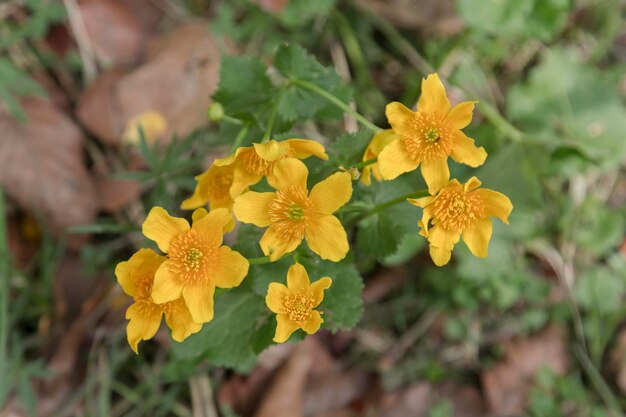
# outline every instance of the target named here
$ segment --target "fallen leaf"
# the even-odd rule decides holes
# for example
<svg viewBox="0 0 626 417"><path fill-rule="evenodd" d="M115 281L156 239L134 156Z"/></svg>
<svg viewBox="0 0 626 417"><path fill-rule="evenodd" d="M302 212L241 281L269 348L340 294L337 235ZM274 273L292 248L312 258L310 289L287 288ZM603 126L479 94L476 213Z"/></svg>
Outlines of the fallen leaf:
<svg viewBox="0 0 626 417"><path fill-rule="evenodd" d="M0 112L0 130L3 136L0 142L0 183L12 199L19 205L39 219L45 221L54 235L59 236L66 227L76 225L92 223L99 207L93 179L87 171L85 165L82 134L74 122L56 107L51 101L38 98L31 98L23 101L23 108L28 118L28 123L20 123L5 112Z"/></svg>
<svg viewBox="0 0 626 417"><path fill-rule="evenodd" d="M504 343L504 358L492 368L482 374L482 382L486 398L490 411L497 414L509 415L523 413L527 400L528 392L534 383L537 372L545 365L557 374L562 375L568 370L569 360L565 331L562 327L552 326L539 333L526 338L517 338Z"/></svg>
<svg viewBox="0 0 626 417"><path fill-rule="evenodd" d="M315 378L306 386L303 402L303 407L305 416L313 416L343 408L364 395L371 385L372 379L368 373L358 370L336 370L321 377Z"/></svg>
<svg viewBox="0 0 626 417"><path fill-rule="evenodd" d="M405 266L389 268L382 267L375 272L366 282L363 294L363 299L366 304L375 302L380 300L387 296L390 292L399 287L404 283L407 277L407 270Z"/></svg>
<svg viewBox="0 0 626 417"><path fill-rule="evenodd" d="M100 60L109 64L130 65L138 61L146 44L148 34L132 12L119 0L80 0L79 5L80 16L88 37L88 42Z"/></svg>
<svg viewBox="0 0 626 417"><path fill-rule="evenodd" d="M163 136L168 139L173 134L183 137L207 122L206 110L210 102L210 97L217 85L220 56L219 48L206 23L195 23L181 27L152 46L148 55L148 61L130 73L124 74L117 69L105 74L89 87L80 99L77 113L80 120L91 132L105 143L113 145L121 144L123 131L131 120L149 110L156 111L163 115L169 128Z"/></svg>

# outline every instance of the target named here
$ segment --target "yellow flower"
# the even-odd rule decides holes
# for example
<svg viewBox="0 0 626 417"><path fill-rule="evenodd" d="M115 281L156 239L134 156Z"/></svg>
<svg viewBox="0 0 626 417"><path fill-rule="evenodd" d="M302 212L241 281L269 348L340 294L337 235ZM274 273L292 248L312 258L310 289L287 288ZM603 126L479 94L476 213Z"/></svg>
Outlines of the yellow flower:
<svg viewBox="0 0 626 417"><path fill-rule="evenodd" d="M376 157L380 154L384 147L399 137L392 129L387 129L375 135L366 149L363 156L362 161L367 161ZM378 165L378 161L363 168L361 179L362 183L369 186L371 183L372 174L377 181L381 181L382 179Z"/></svg>
<svg viewBox="0 0 626 417"><path fill-rule="evenodd" d="M324 321L321 316L321 312L313 309L320 305L324 297L323 291L331 286L332 282L331 278L324 277L311 284L306 270L301 264L296 263L289 268L287 275L287 286L274 282L270 283L266 297L266 303L269 309L276 314L277 326L273 342L281 343L285 342L295 330L301 328L309 334L315 333Z"/></svg>
<svg viewBox="0 0 626 417"><path fill-rule="evenodd" d="M302 161L294 158L288 158L275 163L272 175L268 177L268 182L277 192L248 192L235 199L233 210L236 217L242 222L268 228L259 243L265 255L273 261L297 248L305 237L311 250L324 259L338 261L344 258L349 249L346 233L342 225L333 213L350 200L352 193L351 175L346 172L337 172L314 186L309 194L307 187L308 170Z"/></svg>
<svg viewBox="0 0 626 417"><path fill-rule="evenodd" d="M162 304L157 304L150 298L156 271L167 258L159 255L150 249L140 249L127 261L119 263L116 267L115 274L125 293L134 298L134 303L128 308L125 319L130 320L127 327L127 337L129 345L137 354L139 342L153 337L158 330L163 314L168 326L172 331L172 338L180 343L190 335L197 332L201 329L201 325L193 321L190 313L182 298L178 298Z"/></svg>
<svg viewBox="0 0 626 417"><path fill-rule="evenodd" d="M419 233L428 239L430 246L430 255L436 265L441 266L449 262L454 245L458 242L461 236L472 253L478 257L486 257L488 253L488 246L492 232L492 223L490 217L497 217L507 224L509 215L513 207L509 198L498 192L487 189L479 189L481 183L476 177L472 177L464 186L455 179L451 181L434 196L407 200L412 204L423 208L423 216L419 224L422 229ZM431 222L433 227L428 228Z"/></svg>
<svg viewBox="0 0 626 417"><path fill-rule="evenodd" d="M275 163L280 160L289 157L294 157L300 159L305 159L311 156L315 156L324 160L329 159L323 146L316 141L303 139L289 139L284 141L278 142L274 140L270 140L265 143L256 143L249 147L241 147L228 157L216 160L213 165L220 166L227 166L231 165L234 167L233 180L230 190L231 197L235 198L242 194L248 187L258 183L263 177L271 174Z"/></svg>
<svg viewBox="0 0 626 417"><path fill-rule="evenodd" d="M195 190L192 196L182 202L181 208L186 210L193 209L206 205L208 202L210 209L223 208L232 209L233 199L230 194L230 189L233 184L234 174L235 169L234 165L220 166L212 164L206 172L196 177L197 183Z"/></svg>
<svg viewBox="0 0 626 417"><path fill-rule="evenodd" d="M205 323L213 319L213 298L216 286L222 288L230 288L238 286L247 275L249 264L246 258L226 246L222 246L224 230L232 219L230 212L223 208L216 209L206 214L206 210L200 208L194 212L192 226L184 219L170 216L163 208L153 207L143 224L143 235L156 242L160 250L168 255L168 259L161 264L156 272L152 292L152 299L157 303L163 303L177 299L182 295L194 321L198 323Z"/></svg>
<svg viewBox="0 0 626 417"><path fill-rule="evenodd" d="M132 118L127 124L122 136L123 143L134 145L140 144L140 139L139 128L141 127L143 130L145 138L148 144L151 144L166 132L168 128L168 123L164 116L159 112L155 110L148 110Z"/></svg>
<svg viewBox="0 0 626 417"><path fill-rule="evenodd" d="M384 148L378 158L379 167L382 177L387 180L393 179L406 172L413 171L421 164L421 172L429 188L430 193L434 194L449 181L450 174L447 162L448 156L458 162L474 167L482 165L486 158L487 154L483 147L477 148L474 144L474 140L466 136L461 130L471 122L475 102L469 101L463 102L452 108L446 94L445 89L437 74L430 74L422 83L422 93L417 105L418 111L414 112L397 101L386 106L386 115L394 131L401 137Z"/></svg>

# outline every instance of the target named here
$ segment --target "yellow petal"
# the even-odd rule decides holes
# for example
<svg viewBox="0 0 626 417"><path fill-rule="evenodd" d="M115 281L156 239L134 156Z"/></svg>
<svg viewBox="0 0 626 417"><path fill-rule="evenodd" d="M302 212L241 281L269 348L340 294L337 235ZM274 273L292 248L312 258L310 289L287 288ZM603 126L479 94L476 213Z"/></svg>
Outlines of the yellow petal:
<svg viewBox="0 0 626 417"><path fill-rule="evenodd" d="M169 266L171 261L167 260L159 267L155 274L154 282L151 296L155 303L160 304L175 300L180 297L183 289L183 284L178 279L170 270Z"/></svg>
<svg viewBox="0 0 626 417"><path fill-rule="evenodd" d="M143 248L134 253L128 261L118 263L115 269L115 275L119 283L126 294L133 297L137 292L136 283L137 273L144 274L154 274L160 265L166 258L157 254L157 253L150 249Z"/></svg>
<svg viewBox="0 0 626 417"><path fill-rule="evenodd" d="M393 141L401 137L392 129L386 129L381 132L377 133L373 138L368 148L372 155L368 160L378 155L384 148L386 146Z"/></svg>
<svg viewBox="0 0 626 417"><path fill-rule="evenodd" d="M188 198L182 202L180 208L184 210L191 210L207 204L209 199L208 197L209 175L208 171L196 177L197 183L194 192L191 197Z"/></svg>
<svg viewBox="0 0 626 417"><path fill-rule="evenodd" d="M160 308L149 302L144 301L130 306L126 312L126 319L130 320L127 326L127 339L129 344L135 353L138 353L138 345L140 341L152 338L158 330L160 325L162 312Z"/></svg>
<svg viewBox="0 0 626 417"><path fill-rule="evenodd" d="M300 264L296 262L295 264L290 267L287 273L287 285L288 289L293 291L304 292L309 291L310 281L306 269Z"/></svg>
<svg viewBox="0 0 626 417"><path fill-rule="evenodd" d="M409 203L418 207L423 208L425 207L432 202L435 198L434 196L425 196L427 197L415 198L416 199L411 198L407 199Z"/></svg>
<svg viewBox="0 0 626 417"><path fill-rule="evenodd" d="M422 88L421 95L418 102L418 111L421 113L438 113L444 115L448 113L451 106L446 94L445 88L437 73L428 74L427 78L422 80Z"/></svg>
<svg viewBox="0 0 626 417"><path fill-rule="evenodd" d="M491 220L487 219L478 222L474 225L464 230L462 234L463 240L474 256L483 258L488 256L488 247L492 232L492 224Z"/></svg>
<svg viewBox="0 0 626 417"><path fill-rule="evenodd" d="M435 247L432 245L430 245L429 250L430 255L432 259L436 266L443 266L447 264L450 260L452 251L448 249Z"/></svg>
<svg viewBox="0 0 626 417"><path fill-rule="evenodd" d="M316 212L324 214L332 214L349 201L352 195L352 179L350 174L346 172L337 172L315 185L310 192L310 199L313 201Z"/></svg>
<svg viewBox="0 0 626 417"><path fill-rule="evenodd" d="M427 237L429 236L429 223L432 218L433 218L434 210L432 206L428 206L424 208L422 218L418 223L418 224L421 228L420 235Z"/></svg>
<svg viewBox="0 0 626 417"><path fill-rule="evenodd" d="M223 241L224 228L232 221L232 216L229 210L225 208L219 208L210 211L208 214L198 220L193 222L192 229L206 235L211 245L215 247L219 247Z"/></svg>
<svg viewBox="0 0 626 417"><path fill-rule="evenodd" d="M215 159L213 163L217 166L225 166L233 164L237 159L238 156L243 152L249 151L253 149L253 147L238 147L235 152L228 156L224 158Z"/></svg>
<svg viewBox="0 0 626 417"><path fill-rule="evenodd" d="M265 300L267 306L273 313L280 314L284 312L283 303L284 303L284 299L288 292L288 290L286 286L280 283L274 282L270 282Z"/></svg>
<svg viewBox="0 0 626 417"><path fill-rule="evenodd" d="M320 312L313 310L309 318L301 327L307 334L312 334L318 331L324 321L321 316Z"/></svg>
<svg viewBox="0 0 626 417"><path fill-rule="evenodd" d="M193 211L192 216L192 224L197 222L199 221L206 216L209 212L207 209L202 207L203 208L198 208Z"/></svg>
<svg viewBox="0 0 626 417"><path fill-rule="evenodd" d="M171 330L171 334L173 339L178 342L182 342L190 335L198 332L202 327L202 325L193 321L192 317L182 297L176 300L169 303L169 307L166 311L165 319L168 326Z"/></svg>
<svg viewBox="0 0 626 417"><path fill-rule="evenodd" d="M278 314L276 317L277 323L276 332L273 341L277 343L283 343L288 340L290 336L293 332L299 328L298 324L288 319L286 315Z"/></svg>
<svg viewBox="0 0 626 417"><path fill-rule="evenodd" d="M445 249L450 251L454 248L455 244L459 241L461 233L460 231L452 231L446 230L439 226L436 225L430 229L429 238L429 243L433 246L439 248Z"/></svg>
<svg viewBox="0 0 626 417"><path fill-rule="evenodd" d="M259 227L267 227L270 223L269 209L277 193L271 192L260 193L258 192L249 191L236 198L233 207L233 211L237 219L242 222L245 223L253 224Z"/></svg>
<svg viewBox="0 0 626 417"><path fill-rule="evenodd" d="M191 314L192 320L197 323L205 323L211 321L213 318L214 312L213 308L215 287L211 282L207 284L189 285L184 287L182 294L185 302Z"/></svg>
<svg viewBox="0 0 626 417"><path fill-rule="evenodd" d="M324 290L329 288L332 283L332 279L329 277L323 277L311 284L310 288L310 292L311 296L314 300L313 307L317 307L323 301L324 297Z"/></svg>
<svg viewBox="0 0 626 417"><path fill-rule="evenodd" d="M287 139L286 142L290 145L290 150L289 155L299 159L305 159L311 156L315 156L323 160L328 160L328 155L326 154L324 146L318 142L313 140L303 139Z"/></svg>
<svg viewBox="0 0 626 417"><path fill-rule="evenodd" d="M405 150L402 144L402 140L399 139L392 142L383 149L378 157L378 166L383 179L388 180L394 179L403 173L415 170L419 166L419 161L414 161Z"/></svg>
<svg viewBox="0 0 626 417"><path fill-rule="evenodd" d="M295 158L286 158L275 163L272 174L267 177L269 185L278 190L291 186L307 188L307 182L308 170L303 162Z"/></svg>
<svg viewBox="0 0 626 417"><path fill-rule="evenodd" d="M391 102L386 107L386 114L388 121L391 126L393 131L400 135L407 134L411 134L414 130L408 123L411 119L415 117L415 112L405 106L399 102Z"/></svg>
<svg viewBox="0 0 626 417"><path fill-rule="evenodd" d="M464 184L463 189L464 187L464 192L467 193L472 191L478 188L482 185L482 183L477 177L473 176Z"/></svg>
<svg viewBox="0 0 626 417"><path fill-rule="evenodd" d="M156 242L160 250L167 254L171 240L180 233L189 229L189 223L185 219L170 216L167 211L160 207L153 207L147 217L143 224L142 229L143 234L148 238Z"/></svg>
<svg viewBox="0 0 626 417"><path fill-rule="evenodd" d="M267 161L274 161L279 159L283 157L288 153L289 149L289 145L286 141L280 142L273 140L269 140L268 142L262 143L254 143L253 145L258 156Z"/></svg>
<svg viewBox="0 0 626 417"><path fill-rule="evenodd" d="M508 224L508 218L513 208L513 206L509 198L504 194L488 189L479 189L474 192L478 193L485 205L485 211L486 215L500 218L505 224Z"/></svg>
<svg viewBox="0 0 626 417"><path fill-rule="evenodd" d="M446 157L439 159L435 160L423 161L421 165L421 171L425 181L428 186L429 193L434 195L442 188L448 184L450 175L449 169Z"/></svg>
<svg viewBox="0 0 626 417"><path fill-rule="evenodd" d="M302 237L287 235L278 230L275 225L270 225L262 237L259 243L263 251L264 255L269 256L271 261L275 261L285 254L293 251L298 247L302 240Z"/></svg>
<svg viewBox="0 0 626 417"><path fill-rule="evenodd" d="M346 232L339 220L335 216L329 215L322 216L311 218L308 223L305 231L307 243L311 250L317 254L322 258L335 262L339 261L345 257L349 250L349 246Z"/></svg>
<svg viewBox="0 0 626 417"><path fill-rule="evenodd" d="M487 157L487 153L483 147L477 148L474 143L474 140L468 137L462 132L458 131L454 136L454 140L450 155L457 162L473 167L481 166L485 161Z"/></svg>
<svg viewBox="0 0 626 417"><path fill-rule="evenodd" d="M248 273L249 261L238 252L232 250L226 246L219 247L218 261L213 278L215 285L220 288L230 288L239 286Z"/></svg>
<svg viewBox="0 0 626 417"><path fill-rule="evenodd" d="M462 129L469 125L472 119L472 115L476 101L466 101L460 103L450 110L446 117L446 121L450 123L455 129Z"/></svg>
<svg viewBox="0 0 626 417"><path fill-rule="evenodd" d="M372 169L371 165L363 168L360 179L363 184L367 186L371 185L371 177Z"/></svg>
<svg viewBox="0 0 626 417"><path fill-rule="evenodd" d="M244 193L249 187L254 185L261 181L262 176L249 172L240 166L236 166L233 175L233 181L229 191L230 191L230 195L233 199Z"/></svg>

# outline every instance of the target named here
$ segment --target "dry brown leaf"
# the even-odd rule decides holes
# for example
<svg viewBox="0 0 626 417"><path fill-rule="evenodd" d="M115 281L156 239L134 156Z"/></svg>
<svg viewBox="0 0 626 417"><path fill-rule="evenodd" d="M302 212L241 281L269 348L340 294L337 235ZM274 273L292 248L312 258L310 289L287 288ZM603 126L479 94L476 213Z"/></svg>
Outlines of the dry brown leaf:
<svg viewBox="0 0 626 417"><path fill-rule="evenodd" d="M564 328L552 326L538 334L522 339L516 339L509 341L504 344L505 357L494 367L483 373L482 381L487 402L492 412L504 415L521 413L525 408L528 392L534 383L537 372L545 365L557 374L564 375L569 365L569 359Z"/></svg>
<svg viewBox="0 0 626 417"><path fill-rule="evenodd" d="M97 184L101 211L102 210L108 213L114 213L136 201L137 201L141 193L140 184L138 181L132 180L98 179Z"/></svg>
<svg viewBox="0 0 626 417"><path fill-rule="evenodd" d="M303 406L305 416L313 416L343 408L364 395L371 385L372 379L368 373L357 370L349 370L345 371L337 370L318 378L313 379L307 386L305 392Z"/></svg>
<svg viewBox="0 0 626 417"><path fill-rule="evenodd" d="M433 385L427 382L423 382L399 391L385 395L382 400L379 415L387 417L427 417L432 407L441 402L449 402L453 409L452 417L482 417L486 415L486 408L480 392L473 386L454 383L446 383L439 385Z"/></svg>
<svg viewBox="0 0 626 417"><path fill-rule="evenodd" d="M173 132L183 137L206 122L206 109L210 102L210 97L217 85L220 56L220 52L216 41L211 37L206 23L195 23L181 27L158 42L148 54L149 60L132 72L124 75L117 71L105 74L91 85L80 99L78 109L78 117L90 131L105 143L116 145L120 143L123 130L131 119L149 110L159 111L165 118L170 129L164 134L164 138L169 138Z"/></svg>
<svg viewBox="0 0 626 417"><path fill-rule="evenodd" d="M88 42L100 60L110 64L130 65L138 61L146 44L148 34L143 28L136 16L119 0L80 0L79 5L79 10L88 38Z"/></svg>
<svg viewBox="0 0 626 417"><path fill-rule="evenodd" d="M2 136L0 143L0 184L19 205L39 218L45 220L53 233L59 235L66 227L90 223L94 220L98 209L98 200L93 179L86 170L83 152L83 136L77 126L50 101L38 98L24 100L23 106L28 118L28 123L21 123L4 112L0 112L0 129Z"/></svg>
<svg viewBox="0 0 626 417"><path fill-rule="evenodd" d="M407 277L407 268L403 266L401 267L397 267L387 268L383 267L377 270L367 281L363 293L363 299L366 304L378 301L382 299L395 289L401 286L405 281Z"/></svg>

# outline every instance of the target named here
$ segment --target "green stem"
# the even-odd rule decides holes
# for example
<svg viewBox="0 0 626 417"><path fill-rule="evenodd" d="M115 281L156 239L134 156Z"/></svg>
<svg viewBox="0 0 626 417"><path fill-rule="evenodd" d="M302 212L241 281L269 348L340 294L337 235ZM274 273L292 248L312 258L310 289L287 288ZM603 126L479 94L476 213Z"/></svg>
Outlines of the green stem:
<svg viewBox="0 0 626 417"><path fill-rule="evenodd" d="M222 120L229 123L237 125L243 125L244 123L243 121L234 117L225 114L222 116Z"/></svg>
<svg viewBox="0 0 626 417"><path fill-rule="evenodd" d="M359 113L350 108L350 106L335 96L314 84L304 80L294 79L290 81L297 86L314 93L327 100L355 118L356 120L375 133L382 131L381 128L372 123Z"/></svg>
<svg viewBox="0 0 626 417"><path fill-rule="evenodd" d="M418 198L425 197L430 195L427 189L423 189L421 190L415 191L392 199L386 202L379 204L375 206L371 209L366 212L360 219L361 220L368 217L378 213L388 208L405 201L410 198Z"/></svg>
<svg viewBox="0 0 626 417"><path fill-rule="evenodd" d="M9 299L9 269L10 269L8 248L7 245L5 200L3 190L0 188L0 375L6 375L8 371L8 349L9 313L8 307ZM0 405L2 404L10 387L6 385L8 379L3 376L0 380Z"/></svg>
<svg viewBox="0 0 626 417"><path fill-rule="evenodd" d="M492 105L486 102L478 102L477 106L485 117L490 122L506 136L510 138L514 142L520 142L524 136L524 134L501 115L499 111Z"/></svg>
<svg viewBox="0 0 626 417"><path fill-rule="evenodd" d="M241 128L232 145L230 153L233 153L241 144L243 140L247 134L249 130L249 126L246 124Z"/></svg>
<svg viewBox="0 0 626 417"><path fill-rule="evenodd" d="M374 158L367 160L361 162L356 164L352 165L352 167L357 169L361 169L367 166L375 163L378 161L378 157L374 157Z"/></svg>
<svg viewBox="0 0 626 417"><path fill-rule="evenodd" d="M252 258L248 258L248 261L250 265L258 265L262 264L271 263L272 262L268 256L264 256L262 257Z"/></svg>
<svg viewBox="0 0 626 417"><path fill-rule="evenodd" d="M278 112L278 109L282 100L284 93L291 83L288 79L280 88L270 115L270 117L267 123L265 132L261 141L263 143L267 142L271 138L273 126Z"/></svg>

